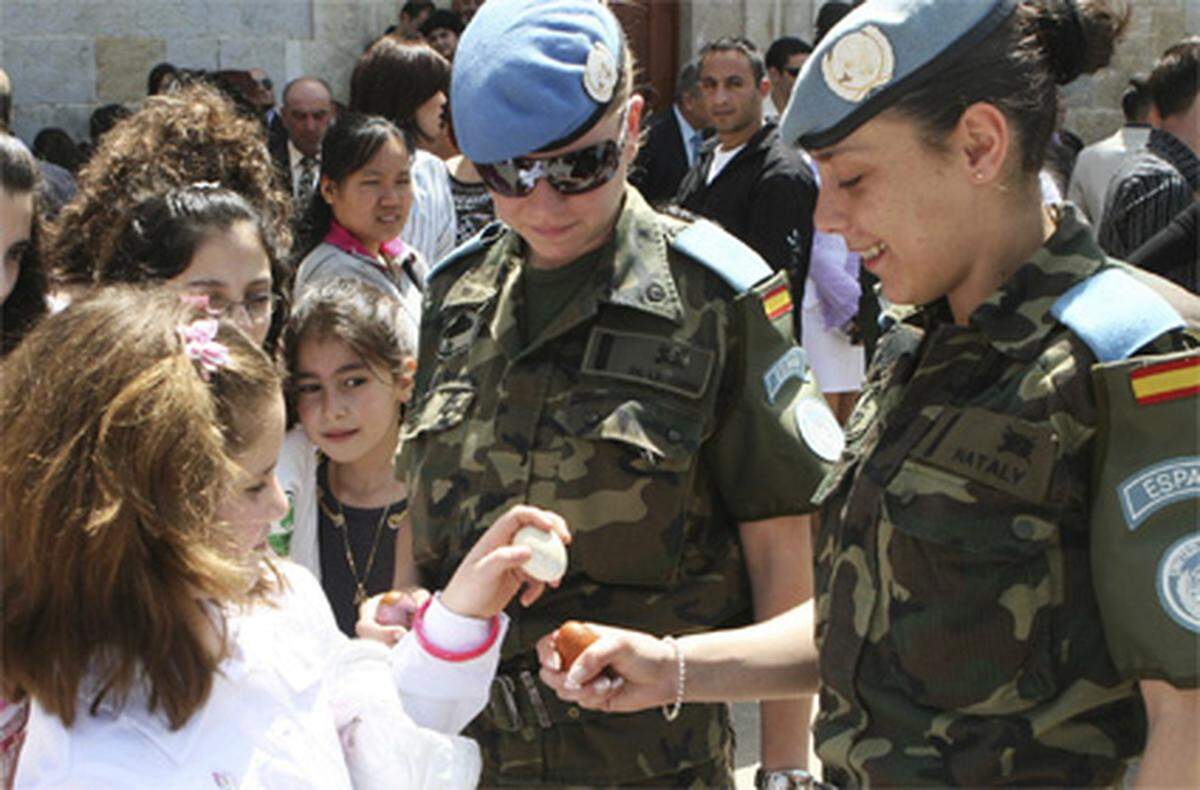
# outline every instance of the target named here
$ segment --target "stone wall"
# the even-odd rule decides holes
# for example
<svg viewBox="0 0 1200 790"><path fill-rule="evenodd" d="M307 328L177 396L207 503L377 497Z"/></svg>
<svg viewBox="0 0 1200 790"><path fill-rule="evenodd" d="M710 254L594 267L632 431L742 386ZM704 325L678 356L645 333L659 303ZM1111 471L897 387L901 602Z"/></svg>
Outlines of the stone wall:
<svg viewBox="0 0 1200 790"><path fill-rule="evenodd" d="M28 141L43 126L62 126L78 139L86 139L89 114L99 105L112 102L133 103L145 96L147 74L154 64L165 60L180 66L207 70L263 68L275 82L277 98L287 80L305 74L318 74L330 82L338 99L346 99L349 72L363 48L395 19L396 0L0 0L0 64L9 74L14 90L13 131Z"/></svg>

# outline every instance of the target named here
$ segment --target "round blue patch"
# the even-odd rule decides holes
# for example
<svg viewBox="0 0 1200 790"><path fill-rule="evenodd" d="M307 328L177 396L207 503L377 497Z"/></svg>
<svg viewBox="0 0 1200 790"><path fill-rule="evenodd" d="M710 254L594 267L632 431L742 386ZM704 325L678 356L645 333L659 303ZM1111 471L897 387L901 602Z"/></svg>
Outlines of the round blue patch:
<svg viewBox="0 0 1200 790"><path fill-rule="evenodd" d="M1183 627L1195 633L1200 633L1200 532L1193 532L1177 541L1165 551L1159 564L1157 579L1157 590L1161 605L1170 617Z"/></svg>

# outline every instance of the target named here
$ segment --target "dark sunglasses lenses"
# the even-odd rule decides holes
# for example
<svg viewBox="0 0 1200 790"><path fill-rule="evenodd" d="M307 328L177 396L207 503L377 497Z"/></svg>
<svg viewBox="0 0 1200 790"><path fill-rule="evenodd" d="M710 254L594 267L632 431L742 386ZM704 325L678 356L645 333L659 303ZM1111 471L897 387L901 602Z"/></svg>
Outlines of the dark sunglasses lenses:
<svg viewBox="0 0 1200 790"><path fill-rule="evenodd" d="M491 190L508 197L522 197L531 193L540 178L544 178L560 193L568 195L584 193L597 188L611 180L620 166L620 144L616 141L610 140L600 144L547 159L535 159L519 158L498 163L477 166L480 176Z"/></svg>

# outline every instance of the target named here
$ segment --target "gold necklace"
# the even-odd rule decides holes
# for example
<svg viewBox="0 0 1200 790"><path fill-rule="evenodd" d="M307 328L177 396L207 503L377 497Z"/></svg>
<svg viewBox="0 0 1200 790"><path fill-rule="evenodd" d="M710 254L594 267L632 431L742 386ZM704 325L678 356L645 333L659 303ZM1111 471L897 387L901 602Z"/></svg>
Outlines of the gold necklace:
<svg viewBox="0 0 1200 790"><path fill-rule="evenodd" d="M329 474L328 464L325 464L325 487L337 507L337 513L333 512L325 500L326 491L322 490L319 499L322 510L341 534L346 560L355 584L354 604L356 608L369 597L365 586L368 581L376 559L385 522L395 530L404 511L391 516L392 502L385 506L376 526L371 548L363 575L359 575L357 566L348 537L348 524L341 502L333 494Z"/></svg>

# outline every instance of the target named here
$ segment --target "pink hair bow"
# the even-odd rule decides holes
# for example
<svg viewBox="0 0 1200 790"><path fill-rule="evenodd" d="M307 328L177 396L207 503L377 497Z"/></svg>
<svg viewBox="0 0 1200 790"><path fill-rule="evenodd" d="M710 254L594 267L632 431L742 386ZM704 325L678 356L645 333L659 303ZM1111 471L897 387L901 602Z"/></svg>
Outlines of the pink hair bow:
<svg viewBox="0 0 1200 790"><path fill-rule="evenodd" d="M183 343L185 353L189 359L198 364L201 377L208 382L212 373L230 363L229 347L215 340L219 325L217 319L201 319L188 324L178 326L176 331Z"/></svg>

